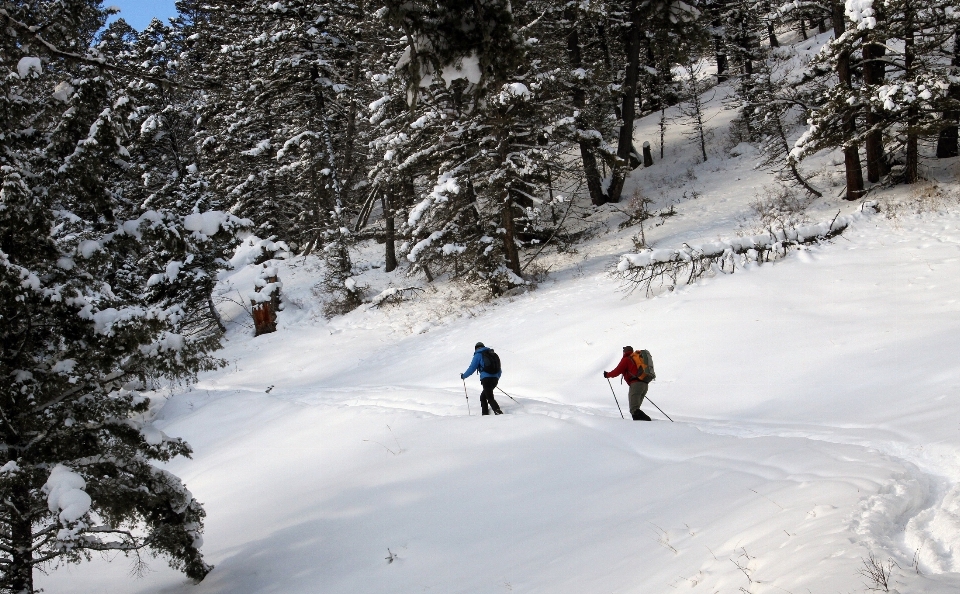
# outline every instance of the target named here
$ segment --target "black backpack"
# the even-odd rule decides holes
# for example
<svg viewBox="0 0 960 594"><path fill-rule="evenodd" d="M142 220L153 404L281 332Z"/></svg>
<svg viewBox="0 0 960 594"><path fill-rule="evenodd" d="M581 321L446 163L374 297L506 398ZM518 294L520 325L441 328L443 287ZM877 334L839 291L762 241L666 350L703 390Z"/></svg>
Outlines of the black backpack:
<svg viewBox="0 0 960 594"><path fill-rule="evenodd" d="M488 348L481 352L481 356L480 371L485 373L496 374L501 373L501 364L499 356L491 349Z"/></svg>

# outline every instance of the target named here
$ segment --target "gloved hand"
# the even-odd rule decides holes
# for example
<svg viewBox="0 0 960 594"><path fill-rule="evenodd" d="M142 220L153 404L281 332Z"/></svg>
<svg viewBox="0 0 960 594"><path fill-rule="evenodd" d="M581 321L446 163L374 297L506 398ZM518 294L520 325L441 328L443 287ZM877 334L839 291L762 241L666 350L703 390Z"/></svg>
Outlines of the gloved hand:
<svg viewBox="0 0 960 594"><path fill-rule="evenodd" d="M465 377L462 373L460 374L461 380L465 380Z"/></svg>
<svg viewBox="0 0 960 594"><path fill-rule="evenodd" d="M605 378L609 378L609 376L607 372L605 371L603 371L603 377Z"/></svg>

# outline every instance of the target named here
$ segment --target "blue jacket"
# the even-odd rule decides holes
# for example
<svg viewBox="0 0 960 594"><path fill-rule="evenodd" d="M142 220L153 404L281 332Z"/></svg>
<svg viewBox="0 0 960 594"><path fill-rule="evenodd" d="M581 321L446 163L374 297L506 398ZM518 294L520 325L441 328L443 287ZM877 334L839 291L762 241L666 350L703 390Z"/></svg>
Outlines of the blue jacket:
<svg viewBox="0 0 960 594"><path fill-rule="evenodd" d="M482 352L489 350L487 347L483 347L483 348L476 350L470 365L466 371L461 376L462 380L468 377L478 370L482 363ZM495 373L488 373L480 368L480 378L483 379L492 377L501 378L502 372L494 374Z"/></svg>

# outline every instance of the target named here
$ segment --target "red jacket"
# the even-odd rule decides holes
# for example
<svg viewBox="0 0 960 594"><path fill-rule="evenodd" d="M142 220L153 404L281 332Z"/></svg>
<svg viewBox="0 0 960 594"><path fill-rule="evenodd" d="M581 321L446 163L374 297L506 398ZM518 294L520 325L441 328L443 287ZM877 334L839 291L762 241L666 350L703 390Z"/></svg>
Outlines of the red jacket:
<svg viewBox="0 0 960 594"><path fill-rule="evenodd" d="M625 355L614 370L608 372L608 377L615 377L622 374L628 385L631 385L639 380L637 379L638 373L638 369L636 364L630 355Z"/></svg>

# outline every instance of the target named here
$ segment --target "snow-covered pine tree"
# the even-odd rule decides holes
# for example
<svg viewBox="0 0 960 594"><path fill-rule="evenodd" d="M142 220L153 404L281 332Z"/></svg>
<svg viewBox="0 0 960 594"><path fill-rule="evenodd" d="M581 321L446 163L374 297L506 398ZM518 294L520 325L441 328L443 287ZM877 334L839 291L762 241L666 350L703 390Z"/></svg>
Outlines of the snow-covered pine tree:
<svg viewBox="0 0 960 594"><path fill-rule="evenodd" d="M33 593L33 569L54 561L79 562L95 551L116 551L139 556L146 551L166 557L170 564L198 581L210 570L199 550L205 511L178 478L152 463L191 453L187 443L164 435L149 422L150 399L140 391L159 378L188 378L219 363L208 353L220 344L217 334L192 334L183 292L158 293L158 288L177 278L186 294L205 294L201 275L180 273L189 258L188 249L214 259L226 236L242 222L224 213L208 212L182 216L175 211L149 208L128 194L130 176L137 173L127 144L137 107L125 83L134 72L114 53L126 43L126 33L93 45L108 13L94 0L53 0L0 5L0 17L7 33L0 42L0 62L5 70L0 81L0 126L5 150L0 155L0 315L5 322L0 327L0 374L11 379L0 388L0 437L4 459L0 471L0 498L7 502L0 514L0 591ZM162 74L140 77L161 84Z"/></svg>
<svg viewBox="0 0 960 594"><path fill-rule="evenodd" d="M760 151L763 156L761 164L776 174L779 182L798 185L811 195L821 198L822 192L814 187L800 172L798 162L791 154L791 144L789 138L791 132L790 113L805 103L806 89L797 83L797 73L793 71L793 55L772 49L765 58L757 61L750 88L751 93L740 98L745 101L753 101L750 107L756 132L760 141Z"/></svg>
<svg viewBox="0 0 960 594"><path fill-rule="evenodd" d="M885 60L886 48L884 33L882 29L859 26L861 21L860 4L855 1L846 4L846 12L852 20L858 24L855 32L850 33L860 45L860 68L862 79L863 93L868 96L873 95L884 83L887 69ZM868 182L878 183L882 176L889 172L889 165L884 146L885 120L880 110L875 109L868 99L864 104L864 141ZM882 4L878 4L872 16L883 18Z"/></svg>
<svg viewBox="0 0 960 594"><path fill-rule="evenodd" d="M731 57L744 76L740 80L749 82L754 70L754 63L763 58L763 52L761 48L761 37L765 31L764 14L764 2L756 0L729 0L726 4L726 9L722 16L724 25L723 29L727 55Z"/></svg>
<svg viewBox="0 0 960 594"><path fill-rule="evenodd" d="M772 9L770 3L763 0L730 0L724 4L725 10L719 15L723 24L721 38L726 53L731 56L741 72L736 84L737 98L740 103L740 112L736 123L740 137L753 141L759 140L767 134L764 118L772 113L764 109L770 98L770 65L765 63L770 57L773 49L778 47L775 28L780 23L780 12ZM767 37L767 44L762 40Z"/></svg>
<svg viewBox="0 0 960 594"><path fill-rule="evenodd" d="M877 125L886 122L886 129L903 148L903 182L912 183L920 179L920 140L924 137L938 136L942 128L943 114L954 111L960 103L951 94L951 65L949 54L943 51L954 40L960 21L960 13L952 0L889 0L875 11L873 0L848 0L847 15L860 33L857 37L867 51L869 41L875 46L883 41L886 49L881 62L889 72L887 78L865 88L863 93L872 113L883 114ZM890 43L892 39L901 43Z"/></svg>
<svg viewBox="0 0 960 594"><path fill-rule="evenodd" d="M708 48L708 39L705 35L700 38L691 36L681 42L679 48L675 55L682 60L680 67L684 72L682 84L683 100L680 106L680 114L687 123L688 127L684 134L693 138L699 149L703 162L708 159L706 147L706 129L707 117L703 110L704 102L711 98L704 95L710 85L709 78L705 72L705 62L702 58Z"/></svg>
<svg viewBox="0 0 960 594"><path fill-rule="evenodd" d="M410 212L407 223L415 244L406 256L421 269L426 264L436 272L455 270L462 261L467 277L483 284L495 295L523 283L518 244L520 230L537 227L536 206L543 201L551 163L559 170L558 155L551 145L553 133L559 126L573 124L572 111L563 112L565 94L556 89L549 75L543 76L530 60L527 48L537 40L527 36L538 15L526 11L527 3L514 6L503 0L480 2L448 0L439 4L412 2L388 5L388 17L405 32L409 50L404 58L408 105L434 100L445 118L438 157L442 159L431 190Z"/></svg>
<svg viewBox="0 0 960 594"><path fill-rule="evenodd" d="M202 172L196 141L198 113L206 92L194 87L181 61L188 47L180 31L155 20L141 33L137 34L122 21L114 22L103 35L102 48L115 47L116 62L145 72L158 80L147 80L124 74L120 78L136 108L130 118L132 125L125 145L129 154L127 173L121 186L124 198L131 208L131 217L139 216L138 209L151 209L169 221L187 221L187 234L177 233L176 227L156 226L154 232L166 231L157 237L164 247L150 254L140 264L157 272L148 280L150 300L156 303L181 304L185 311L181 321L182 331L196 339L225 330L214 305L212 295L217 273L227 265L224 256L234 248L235 237L230 233L203 233L204 216L211 223L222 218L223 214L202 214L223 209L223 204L209 189L209 184Z"/></svg>
<svg viewBox="0 0 960 594"><path fill-rule="evenodd" d="M846 181L846 200L858 200L864 193L864 184L859 151L861 136L857 134L857 119L862 110L860 90L855 84L853 73L853 55L856 48L850 43L856 38L847 29L847 23L844 17L844 7L835 0L831 4L833 13L834 39L823 48L811 65L811 70L818 74L832 71L836 76L836 80L822 86L814 100L814 108L808 121L809 128L795 144L790 155L799 162L804 156L825 148L842 148L844 155L844 165Z"/></svg>
<svg viewBox="0 0 960 594"><path fill-rule="evenodd" d="M397 240L409 238L410 227L405 225L407 214L416 200L416 182L432 176L450 148L452 140L444 135L445 123L456 117L452 98L444 96L449 90L438 86L418 88L416 101L411 101L407 70L411 63L411 47L403 30L387 20L388 10L377 10L370 22L380 30L379 39L371 40L368 83L378 97L368 105L368 120L371 126L369 148L368 194L357 221L357 231L367 225L373 212L379 203L383 226L385 271L390 272L398 267ZM427 266L424 270L430 277L431 273Z"/></svg>
<svg viewBox="0 0 960 594"><path fill-rule="evenodd" d="M353 36L356 21L364 16L363 6L331 2L245 0L237 1L219 0L201 4L191 23L198 31L184 36L203 48L215 48L204 68L209 77L216 77L223 87L206 103L202 118L210 132L202 142L206 163L204 169L216 194L232 200L231 212L257 220L259 235L285 240L305 253L321 249L326 265L324 288L332 295L330 312L351 309L360 303L360 292L350 282L352 267L349 251L352 240L348 227L351 210L359 209L349 201L363 156L358 152L357 134L361 56Z"/></svg>
<svg viewBox="0 0 960 594"><path fill-rule="evenodd" d="M875 7L872 0L849 0L844 8L850 27L842 25L837 37L821 54L821 61L836 64L841 83L821 94L821 105L811 119L811 127L798 143L795 154L843 144L846 156L848 176L848 198L857 196L850 193L850 163L854 162L859 171L859 158L853 150L863 138L868 142L871 179L877 179L884 170L885 158L881 135L891 138L891 154L902 163L902 180L910 184L920 178L920 138L938 135L942 128L943 115L959 105L950 95L950 64L943 51L955 34L958 16L950 1L918 2L911 0L894 0ZM865 133L856 134L856 118L863 114L868 127ZM855 84L854 71L859 65L863 84ZM836 134L837 128L843 132L842 138Z"/></svg>
<svg viewBox="0 0 960 594"><path fill-rule="evenodd" d="M706 25L706 31L710 37L714 55L714 60L716 67L718 84L724 82L729 78L729 62L725 42L726 30L724 17L729 0L705 0L700 5Z"/></svg>
<svg viewBox="0 0 960 594"><path fill-rule="evenodd" d="M213 1L194 8L189 18L178 22L179 36L192 41L186 60L196 66L190 71L217 83L201 106L198 115L207 134L197 138L202 159L200 166L209 179L211 191L229 204L231 212L257 221L255 232L262 237L276 236L291 241L303 231L304 206L292 197L292 191L278 173L274 153L277 140L275 132L290 106L277 106L264 80L262 63L273 55L263 46L266 36L257 37L272 16L258 1L244 0L238 2Z"/></svg>

